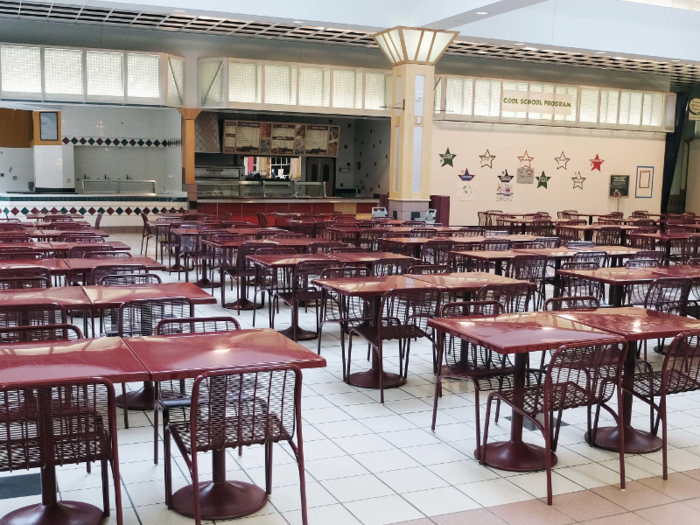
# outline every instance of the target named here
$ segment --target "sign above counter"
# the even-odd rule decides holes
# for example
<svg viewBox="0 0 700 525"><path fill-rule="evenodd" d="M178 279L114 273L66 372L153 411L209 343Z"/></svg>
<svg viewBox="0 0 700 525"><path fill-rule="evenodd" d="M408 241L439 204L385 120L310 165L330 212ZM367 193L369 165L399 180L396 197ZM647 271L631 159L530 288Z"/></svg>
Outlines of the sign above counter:
<svg viewBox="0 0 700 525"><path fill-rule="evenodd" d="M572 95L560 93L524 92L520 91L504 90L502 101L502 111L521 112L536 112L542 114L571 115L573 99Z"/></svg>
<svg viewBox="0 0 700 525"><path fill-rule="evenodd" d="M340 126L334 125L300 124L225 120L223 132L223 154L243 154L261 156L271 155L286 156L338 157Z"/></svg>

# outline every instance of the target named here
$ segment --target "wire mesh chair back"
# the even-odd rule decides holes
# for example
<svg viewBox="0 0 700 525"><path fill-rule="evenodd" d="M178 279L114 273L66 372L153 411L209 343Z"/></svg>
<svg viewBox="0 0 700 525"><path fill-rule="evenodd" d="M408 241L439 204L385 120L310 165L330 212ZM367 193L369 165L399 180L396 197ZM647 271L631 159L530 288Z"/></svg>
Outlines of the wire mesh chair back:
<svg viewBox="0 0 700 525"><path fill-rule="evenodd" d="M261 212L257 213L258 223L260 227L268 227L268 222L267 218L265 214Z"/></svg>
<svg viewBox="0 0 700 525"><path fill-rule="evenodd" d="M59 236L58 239L59 242L77 243L92 243L96 244L105 243L105 239L101 236L95 235L83 235L65 234Z"/></svg>
<svg viewBox="0 0 700 525"><path fill-rule="evenodd" d="M436 289L415 289L411 290L393 290L385 293L382 298L380 310L380 320L377 333L379 340L414 338L425 337L428 333L428 320L436 316L438 311L441 292Z"/></svg>
<svg viewBox="0 0 700 525"><path fill-rule="evenodd" d="M633 225L638 226L651 227L655 226L655 221L654 221L650 219L636 219L638 220L634 220Z"/></svg>
<svg viewBox="0 0 700 525"><path fill-rule="evenodd" d="M308 236L304 234L292 232L285 231L283 232L277 233L274 237L274 239L289 239L308 238Z"/></svg>
<svg viewBox="0 0 700 525"><path fill-rule="evenodd" d="M177 319L194 317L194 305L188 298L169 298L167 299L151 299L137 300L125 303L119 308L118 323L118 336L123 337L148 336L153 334L158 323L164 319Z"/></svg>
<svg viewBox="0 0 700 525"><path fill-rule="evenodd" d="M405 259L379 259L372 264L373 276L384 276L399 275L407 273L408 269L415 264L415 259Z"/></svg>
<svg viewBox="0 0 700 525"><path fill-rule="evenodd" d="M667 226L665 230L665 233L670 234L687 234L691 233L691 230L685 227L683 227L679 225L672 225L667 223Z"/></svg>
<svg viewBox="0 0 700 525"><path fill-rule="evenodd" d="M169 335L198 334L222 332L228 332L240 330L240 324L235 318L222 316L220 317L197 317L177 319L163 319L156 325L155 335Z"/></svg>
<svg viewBox="0 0 700 525"><path fill-rule="evenodd" d="M321 289L311 282L316 279L320 279L323 272L334 264L338 264L334 261L301 261L293 268L291 283L291 293L294 301L320 298L321 294Z"/></svg>
<svg viewBox="0 0 700 525"><path fill-rule="evenodd" d="M83 255L83 258L100 259L120 259L118 260L131 259L133 254L125 251L116 251L112 250L110 251L89 252Z"/></svg>
<svg viewBox="0 0 700 525"><path fill-rule="evenodd" d="M426 224L422 221L412 220L405 220L400 226L405 227L423 226Z"/></svg>
<svg viewBox="0 0 700 525"><path fill-rule="evenodd" d="M15 235L4 235L0 236L0 243L6 244L11 243L27 243L31 242L31 237L27 234L19 234Z"/></svg>
<svg viewBox="0 0 700 525"><path fill-rule="evenodd" d="M438 265L447 264L449 260L449 253L453 248L455 243L451 240L434 239L430 239L422 246L422 258L423 262L433 265Z"/></svg>
<svg viewBox="0 0 700 525"><path fill-rule="evenodd" d="M366 253L365 249L361 247L345 246L340 247L332 247L329 251L329 253ZM375 249L371 251L376 251Z"/></svg>
<svg viewBox="0 0 700 525"><path fill-rule="evenodd" d="M588 248L592 248L596 246L592 241L571 241L567 243L567 248L571 249Z"/></svg>
<svg viewBox="0 0 700 525"><path fill-rule="evenodd" d="M670 249L669 254L671 259L677 260L682 263L698 255L698 248L700 237L688 237L690 238L676 239L670 239L669 244Z"/></svg>
<svg viewBox="0 0 700 525"><path fill-rule="evenodd" d="M5 269L0 269L0 278L5 279L15 279L34 278L32 279L43 278L51 282L51 273L48 269L40 267L29 267L27 268Z"/></svg>
<svg viewBox="0 0 700 525"><path fill-rule="evenodd" d="M4 305L0 304L0 328L6 328L22 326L38 326L62 324L66 324L67 320L67 312L61 305L54 303L45 303L47 304L21 305Z"/></svg>
<svg viewBox="0 0 700 525"><path fill-rule="evenodd" d="M72 341L84 338L81 331L77 326L70 324L57 324L55 325L33 326L17 326L9 328L0 328L0 343L7 343L44 342L47 341Z"/></svg>
<svg viewBox="0 0 700 525"><path fill-rule="evenodd" d="M465 227L455 231L451 232L452 235L458 237L471 237L480 236L484 234L484 229L480 227Z"/></svg>
<svg viewBox="0 0 700 525"><path fill-rule="evenodd" d="M255 264L247 259L249 255L254 255L261 246L259 243L253 242L244 242L238 249L236 253L236 264L235 264L237 276L244 277L255 276L256 271Z"/></svg>
<svg viewBox="0 0 700 525"><path fill-rule="evenodd" d="M75 380L59 384L17 389L0 389L0 426L2 434L3 453L0 457L0 472L43 467L47 464L62 465L84 463L103 460L117 460L115 393L112 383L103 379L94 378L86 380Z"/></svg>
<svg viewBox="0 0 700 525"><path fill-rule="evenodd" d="M594 241L596 245L606 246L621 245L621 229L617 226L603 226L594 232Z"/></svg>
<svg viewBox="0 0 700 525"><path fill-rule="evenodd" d="M544 281L547 265L547 257L536 255L518 255L509 260L504 276L515 279L539 284Z"/></svg>
<svg viewBox="0 0 700 525"><path fill-rule="evenodd" d="M511 249L543 249L546 247L541 242L535 241L513 241L511 244Z"/></svg>
<svg viewBox="0 0 700 525"><path fill-rule="evenodd" d="M298 253L293 247L273 246L265 247L259 248L255 251L255 255L298 255Z"/></svg>
<svg viewBox="0 0 700 525"><path fill-rule="evenodd" d="M652 260L656 261L659 265L663 264L664 260L664 252L655 250L640 250L632 256L630 260L644 259L645 260Z"/></svg>
<svg viewBox="0 0 700 525"><path fill-rule="evenodd" d="M69 249L67 253L67 258L84 258L86 255L98 252L114 251L111 246L103 242L104 243L95 243L91 246L75 246Z"/></svg>
<svg viewBox="0 0 700 525"><path fill-rule="evenodd" d="M536 219L529 223L526 223L525 232L527 234L545 237L553 236L555 229L553 222L550 220L540 220Z"/></svg>
<svg viewBox="0 0 700 525"><path fill-rule="evenodd" d="M527 283L514 283L512 284L487 284L480 289L476 299L479 301L494 301L498 302L502 305L504 312L511 313L524 312L528 310L533 291L531 285Z"/></svg>
<svg viewBox="0 0 700 525"><path fill-rule="evenodd" d="M51 279L46 277L0 277L0 291L5 290L37 289L46 289L51 287Z"/></svg>
<svg viewBox="0 0 700 525"><path fill-rule="evenodd" d="M688 299L692 283L691 279L667 278L659 278L650 284L644 303L644 308L651 310L678 315L685 315L687 307Z"/></svg>
<svg viewBox="0 0 700 525"><path fill-rule="evenodd" d="M22 250L14 250L12 251L0 250L0 260L40 260L44 258L43 253L30 250L24 249Z"/></svg>
<svg viewBox="0 0 700 525"><path fill-rule="evenodd" d="M408 268L407 274L416 275L445 274L453 272L451 266L446 264L427 264L423 265L414 265Z"/></svg>
<svg viewBox="0 0 700 525"><path fill-rule="evenodd" d="M437 237L437 230L433 228L413 228L410 233L410 237L415 237L426 238Z"/></svg>
<svg viewBox="0 0 700 525"><path fill-rule="evenodd" d="M587 250L585 251L580 251L575 254L574 255L571 260L573 262L595 262L601 268L605 266L607 259L607 253L604 251L597 251Z"/></svg>
<svg viewBox="0 0 700 525"><path fill-rule="evenodd" d="M609 216L613 218L618 218L620 219L624 217L624 213L622 212L611 212L610 211Z"/></svg>
<svg viewBox="0 0 700 525"><path fill-rule="evenodd" d="M543 311L554 311L577 310L594 310L600 308L600 302L596 297L590 296L569 296L567 297L555 297L547 299L544 303L543 307Z"/></svg>
<svg viewBox="0 0 700 525"><path fill-rule="evenodd" d="M667 351L663 362L661 391L670 394L700 390L700 330L693 330L677 335L673 340Z"/></svg>
<svg viewBox="0 0 700 525"><path fill-rule="evenodd" d="M545 248L559 248L561 244L560 238L555 236L550 237L541 237L537 238L534 242L541 244Z"/></svg>
<svg viewBox="0 0 700 525"><path fill-rule="evenodd" d="M113 275L136 274L144 274L149 272L146 266L141 264L111 264L109 265L98 266L92 269L91 273L90 284L99 283L103 277Z"/></svg>
<svg viewBox="0 0 700 525"><path fill-rule="evenodd" d="M330 253L331 249L344 246L343 243L338 242L334 241L319 241L310 243L307 247L307 253L313 254L326 253Z"/></svg>
<svg viewBox="0 0 700 525"><path fill-rule="evenodd" d="M320 318L322 322L331 321L349 323L343 328L347 331L365 321L370 319L370 305L367 300L360 297L347 296L325 288L322 291L322 301L320 307ZM369 277L370 273L368 268L364 266L347 266L323 269L320 279L340 279Z"/></svg>
<svg viewBox="0 0 700 525"><path fill-rule="evenodd" d="M560 276L561 282L561 295L571 297L584 297L593 296L600 300L603 295L604 288L599 282L593 281L584 277L562 273ZM566 262L561 264L561 270L596 270L600 268L597 262Z"/></svg>
<svg viewBox="0 0 700 525"><path fill-rule="evenodd" d="M128 274L110 275L102 277L96 284L102 286L141 286L161 284L162 282L161 278L155 274L143 273L141 274Z"/></svg>
<svg viewBox="0 0 700 525"><path fill-rule="evenodd" d="M649 212L644 210L636 210L631 213L631 217L649 217Z"/></svg>
<svg viewBox="0 0 700 525"><path fill-rule="evenodd" d="M379 247L379 239L383 232L379 231L366 230L360 233L359 242L359 247L365 250L370 251L378 251Z"/></svg>
<svg viewBox="0 0 700 525"><path fill-rule="evenodd" d="M482 251L502 251L509 250L511 246L511 241L507 239L487 238L478 245L478 249Z"/></svg>
<svg viewBox="0 0 700 525"><path fill-rule="evenodd" d="M621 376L628 345L624 341L612 342L586 346L562 346L553 355L547 368L544 382L543 397L526 395L524 411L531 413L550 413L585 406L593 406L607 402L612 398L616 386L621 384Z"/></svg>
<svg viewBox="0 0 700 525"><path fill-rule="evenodd" d="M626 262L625 265L626 268L652 268L659 267L659 261L652 259L633 259Z"/></svg>

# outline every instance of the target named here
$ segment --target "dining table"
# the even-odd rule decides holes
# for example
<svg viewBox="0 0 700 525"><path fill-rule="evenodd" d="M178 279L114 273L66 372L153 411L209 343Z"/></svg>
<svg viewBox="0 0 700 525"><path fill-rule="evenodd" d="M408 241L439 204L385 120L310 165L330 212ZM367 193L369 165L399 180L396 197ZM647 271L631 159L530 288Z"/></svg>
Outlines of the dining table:
<svg viewBox="0 0 700 525"><path fill-rule="evenodd" d="M437 332L437 345L442 347L446 333L499 354L512 357L514 362L514 389L523 389L526 381L530 353L556 350L563 345L591 345L622 341L621 337L574 320L566 319L542 312L526 312L500 315L496 317L479 317L431 318L427 324ZM511 419L511 431L509 440L488 443L484 463L491 467L508 471L527 472L545 469L546 455L544 447L523 441L523 416L514 410ZM556 454L551 452L552 466L557 462ZM475 450L475 457L480 457L479 453Z"/></svg>
<svg viewBox="0 0 700 525"><path fill-rule="evenodd" d="M626 245L627 237L641 227L636 225L616 224L612 225L604 224L574 225L565 224L565 223L558 226L560 230L564 229L577 232L577 235L583 234L583 239L578 239L586 241L592 241L594 234L604 228L620 228L620 233L621 245Z"/></svg>
<svg viewBox="0 0 700 525"><path fill-rule="evenodd" d="M147 369L154 382L193 379L206 372L229 370L233 373L252 367L293 365L302 369L326 367L326 359L270 328L241 330L235 332L137 337L126 339L126 343ZM226 448L212 451L212 481L200 482L199 491L202 520L231 519L255 513L267 503L268 497L264 490L253 484L241 481L230 481L226 479ZM171 503L175 511L190 518L194 517L193 495L195 488L190 484L180 489L173 494Z"/></svg>
<svg viewBox="0 0 700 525"><path fill-rule="evenodd" d="M345 264L345 263L357 265L366 265L372 272L375 263L380 260L413 260L416 264L420 264L420 260L406 255L389 252L375 251L373 252L339 252L328 254L333 258Z"/></svg>
<svg viewBox="0 0 700 525"><path fill-rule="evenodd" d="M101 338L97 339L81 339L73 341L48 341L4 344L0 345L0 390L45 389L50 392L49 387L65 382L89 380L95 378L101 378L116 383L147 380L150 376L148 371L121 338ZM104 520L103 510L83 501L70 501L69 493L63 493L64 499L59 501L56 480L56 466L60 463L57 458L45 457L41 469L41 502L15 510L0 519L2 524L45 525L97 525ZM44 434L50 436L56 430L53 418L45 418ZM44 406L43 411L50 411L52 406Z"/></svg>
<svg viewBox="0 0 700 525"><path fill-rule="evenodd" d="M632 414L634 377L638 367L637 360L638 343L643 340L672 338L688 330L700 330L700 320L636 307L622 307L620 308L602 308L591 310L576 311L572 310L553 312L557 317L580 323L624 337L629 346L623 374L623 384L625 388L622 393L623 402L622 413L624 425L624 447L626 453L637 454L654 452L662 447L662 440L653 433L633 428L631 424ZM590 436L586 435L588 443L607 450L619 451L619 432L617 426L598 428L595 443L590 443Z"/></svg>
<svg viewBox="0 0 700 525"><path fill-rule="evenodd" d="M452 294L461 294L463 300L471 300L472 296L482 288L487 285L498 285L521 284L527 281L523 281L486 272L454 272L443 274L403 274L409 277L434 285L443 291ZM528 284L534 288L535 284L527 282Z"/></svg>
<svg viewBox="0 0 700 525"><path fill-rule="evenodd" d="M66 258L62 259L63 263L68 267L69 271L73 274L81 275L83 280L82 282L86 282L86 277L95 269L99 267L119 265L140 265L145 266L147 270L151 271L156 270L165 270L165 265L149 257L139 256L121 260L109 259L75 258Z"/></svg>
<svg viewBox="0 0 700 525"><path fill-rule="evenodd" d="M503 271L503 263L509 261L517 256L530 255L530 253L526 254L514 249L507 250L485 250L463 251L450 251L450 257L457 261L461 259L468 265L470 260L474 260L484 264L493 264L496 275L502 275Z"/></svg>
<svg viewBox="0 0 700 525"><path fill-rule="evenodd" d="M95 229L73 231L61 230L52 230L39 228L37 229L26 229L23 233L29 234L29 237L35 238L41 241L57 241L62 235L70 235L72 232L78 235L87 233L105 238L110 237L109 233L102 230L93 230Z"/></svg>
<svg viewBox="0 0 700 525"><path fill-rule="evenodd" d="M55 257L66 257L69 255L69 251L74 248L83 248L88 249L96 246L103 247L108 247L112 250L117 251L130 251L131 247L127 244L121 241L107 241L99 243L71 242L65 242L51 241L49 243L53 251Z"/></svg>
<svg viewBox="0 0 700 525"><path fill-rule="evenodd" d="M380 324L382 298L385 293L398 290L429 289L437 289L435 285L420 279L415 276L395 275L391 276L323 279L314 279L312 283L322 288L347 297L358 297L368 300L371 304L372 326L376 327ZM372 352L371 368L364 372L356 372L348 376L347 382L352 385L364 388L379 389L381 374L383 389L399 387L405 383L405 379L399 374L393 374L382 370L377 352Z"/></svg>
<svg viewBox="0 0 700 525"><path fill-rule="evenodd" d="M658 233L633 233L629 235L630 239L642 239L651 240L652 242L662 245L665 256L665 264L668 265L670 261L671 253L671 247L674 241L686 239L692 237L696 237L700 234L686 233Z"/></svg>

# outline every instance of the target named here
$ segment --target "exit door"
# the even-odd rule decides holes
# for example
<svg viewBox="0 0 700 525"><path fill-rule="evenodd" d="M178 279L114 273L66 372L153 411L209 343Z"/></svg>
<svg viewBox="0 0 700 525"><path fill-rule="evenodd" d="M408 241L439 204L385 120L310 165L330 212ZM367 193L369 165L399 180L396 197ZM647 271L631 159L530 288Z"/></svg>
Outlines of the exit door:
<svg viewBox="0 0 700 525"><path fill-rule="evenodd" d="M335 159L331 158L308 157L306 160L306 182L326 182L326 192L329 197L334 195L335 179Z"/></svg>

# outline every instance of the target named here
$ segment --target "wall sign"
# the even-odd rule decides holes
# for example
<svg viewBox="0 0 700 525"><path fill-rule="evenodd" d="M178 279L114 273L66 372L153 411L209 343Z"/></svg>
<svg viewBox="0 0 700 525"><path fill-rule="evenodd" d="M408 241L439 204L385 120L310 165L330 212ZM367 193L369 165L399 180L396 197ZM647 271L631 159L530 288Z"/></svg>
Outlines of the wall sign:
<svg viewBox="0 0 700 525"><path fill-rule="evenodd" d="M509 202L513 200L513 190L510 182L514 177L508 173L506 169L498 177L500 181L497 186L496 198L497 202Z"/></svg>
<svg viewBox="0 0 700 525"><path fill-rule="evenodd" d="M450 151L448 147L446 151L444 154L439 154L439 158L440 157L442 162L441 167L449 166L453 167L453 160L456 156L456 154L454 154L450 153Z"/></svg>
<svg viewBox="0 0 700 525"><path fill-rule="evenodd" d="M530 156L529 155L526 149L525 154L521 156L517 156L521 164L521 167L524 167L531 168L531 161L535 158Z"/></svg>
<svg viewBox="0 0 700 525"><path fill-rule="evenodd" d="M223 152L229 154L310 156L317 157L337 157L338 153L340 126L282 123L239 121L225 120L224 125Z"/></svg>
<svg viewBox="0 0 700 525"><path fill-rule="evenodd" d="M654 166L638 166L637 169L636 179L635 198L652 198L653 190Z"/></svg>
<svg viewBox="0 0 700 525"><path fill-rule="evenodd" d="M590 160L592 167L591 166L591 171L598 170L600 173L601 169L601 166L604 161L604 160L600 158L598 154L596 154L595 158Z"/></svg>
<svg viewBox="0 0 700 525"><path fill-rule="evenodd" d="M575 176L570 178L573 182L573 189L577 189L578 188L582 190L583 190L583 182L587 179L583 177L582 177L580 173L581 172L575 172Z"/></svg>
<svg viewBox="0 0 700 525"><path fill-rule="evenodd" d="M630 175L610 175L610 181L609 196L617 198L625 198L629 196L629 183Z"/></svg>
<svg viewBox="0 0 700 525"><path fill-rule="evenodd" d="M484 154L479 156L481 161L481 163L480 167L487 167L492 170L492 166L493 160L497 157L495 156L490 154L488 148Z"/></svg>
<svg viewBox="0 0 700 525"><path fill-rule="evenodd" d="M700 98L695 98L691 99L688 105L688 116L689 120L694 121L700 121Z"/></svg>
<svg viewBox="0 0 700 525"><path fill-rule="evenodd" d="M561 169L562 168L566 170L567 169L567 165L570 160L571 159L566 157L564 151L562 151L561 155L558 157L554 158L557 164L557 170Z"/></svg>
<svg viewBox="0 0 700 525"><path fill-rule="evenodd" d="M547 184L549 179L551 179L552 178L546 176L544 170L541 175L537 179L538 183L536 188L543 187L546 189L549 188Z"/></svg>
<svg viewBox="0 0 700 525"><path fill-rule="evenodd" d="M534 172L532 168L525 167L521 167L517 169L516 176L516 184L533 184L535 179Z"/></svg>
<svg viewBox="0 0 700 525"><path fill-rule="evenodd" d="M503 90L502 111L521 112L531 112L543 114L562 115L572 115L573 95L556 93L526 92L521 91Z"/></svg>
<svg viewBox="0 0 700 525"><path fill-rule="evenodd" d="M471 181L474 177L474 175L469 173L468 168L465 168L463 171L458 174L458 176L462 181L467 182Z"/></svg>

